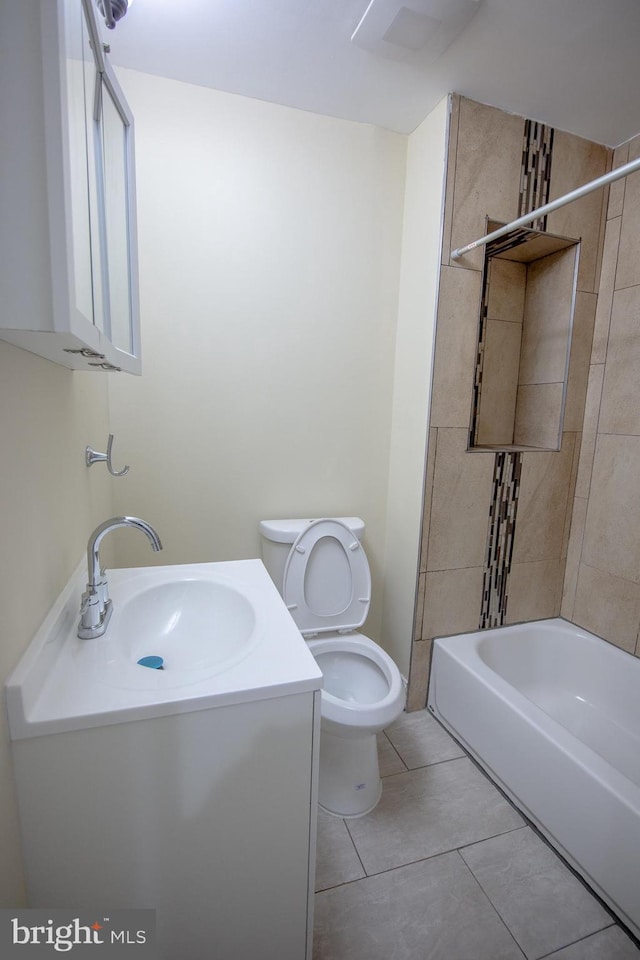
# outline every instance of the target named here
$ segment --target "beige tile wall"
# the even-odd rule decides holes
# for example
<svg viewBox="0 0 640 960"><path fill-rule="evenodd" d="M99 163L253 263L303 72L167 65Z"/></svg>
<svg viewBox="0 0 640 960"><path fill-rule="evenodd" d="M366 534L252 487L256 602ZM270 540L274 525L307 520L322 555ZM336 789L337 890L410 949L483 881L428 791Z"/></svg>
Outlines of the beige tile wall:
<svg viewBox="0 0 640 960"><path fill-rule="evenodd" d="M489 213L495 220L506 223L517 217L522 153L524 119L464 98L459 98L458 121L455 140L452 126L452 146L455 150L453 188L450 245L443 246L443 263L457 263L458 268L482 270L484 253L481 248L465 256L464 261L450 261L451 250L485 234L485 218Z"/></svg>
<svg viewBox="0 0 640 960"><path fill-rule="evenodd" d="M572 503L579 443L577 433L565 431L560 452L535 452L523 454L523 464L514 543L513 562L509 583L509 599L505 622L510 623L556 616L559 612L567 544L565 533L570 523L570 507Z"/></svg>
<svg viewBox="0 0 640 960"><path fill-rule="evenodd" d="M441 269L434 361L430 425L437 427L459 427L468 429L469 425L476 354L479 304L481 296L481 272L443 265Z"/></svg>
<svg viewBox="0 0 640 960"><path fill-rule="evenodd" d="M563 616L640 657L640 510L637 493L640 474L640 174L636 173L611 185L588 382L582 444L576 488L561 612ZM640 136L614 151L613 166L618 166L640 155Z"/></svg>
<svg viewBox="0 0 640 960"><path fill-rule="evenodd" d="M482 384L478 413L478 423L474 442L480 446L506 444L514 444L514 425L516 418L516 404L518 392L518 373L522 334L522 322L488 318L486 324Z"/></svg>
<svg viewBox="0 0 640 960"><path fill-rule="evenodd" d="M567 331L570 323L572 282L575 268L575 248L571 247L549 255L529 264L527 274L527 292L523 323L523 341L519 382L525 384L558 383L563 381L565 372Z"/></svg>
<svg viewBox="0 0 640 960"><path fill-rule="evenodd" d="M514 430L525 296L527 269L526 264L494 258L489 263L487 315L483 364L482 387L480 398L475 443L481 445L513 444L514 440Z"/></svg>
<svg viewBox="0 0 640 960"><path fill-rule="evenodd" d="M513 437L513 444L555 450L558 446L561 427L563 388L563 382L520 384L517 391L517 406Z"/></svg>
<svg viewBox="0 0 640 960"><path fill-rule="evenodd" d="M596 306L598 299L596 294L578 290L574 313L568 384L565 403L564 430L582 431L589 372L590 358L594 333Z"/></svg>
<svg viewBox="0 0 640 960"><path fill-rule="evenodd" d="M547 221L547 231L557 235L582 239L578 280L578 289L587 292L597 292L601 257L602 236L599 227L604 213L605 191L599 189L549 214ZM554 140L551 175L550 201L602 175L608 168L611 152L605 147L561 131L556 131Z"/></svg>
<svg viewBox="0 0 640 960"><path fill-rule="evenodd" d="M425 705L433 637L479 629L495 457L494 452L467 450L481 294L482 249L453 262L449 251L485 234L485 217L507 222L517 217L525 119L454 95L452 107L445 201L442 262L438 307L421 553L408 708L417 710ZM510 622L559 614L566 557L576 582L577 540L569 536L576 483L584 483L584 469L578 477L584 407L589 381L593 396L596 381L590 378L589 360L596 319L596 289L604 243L603 190L548 220L549 232L583 238L565 427L561 451L524 454L506 620ZM556 131L551 172L551 195L558 196L605 172L612 158L608 149ZM578 505L575 516L587 517Z"/></svg>

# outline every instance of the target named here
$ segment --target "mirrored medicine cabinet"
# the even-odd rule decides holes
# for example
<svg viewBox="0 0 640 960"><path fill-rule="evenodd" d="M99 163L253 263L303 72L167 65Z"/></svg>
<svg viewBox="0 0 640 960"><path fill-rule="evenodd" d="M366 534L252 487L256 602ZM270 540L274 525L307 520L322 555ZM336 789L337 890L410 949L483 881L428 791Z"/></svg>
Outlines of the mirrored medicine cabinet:
<svg viewBox="0 0 640 960"><path fill-rule="evenodd" d="M11 118L12 137L7 140L9 187L3 185L3 223L1 239L0 276L5 297L0 317L0 338L71 368L140 372L140 357L133 129L133 117L108 60L108 46L102 41L98 16L92 0L27 0L11 6L6 27L12 54L0 63L0 83L3 114Z"/></svg>
<svg viewBox="0 0 640 960"><path fill-rule="evenodd" d="M486 245L469 440L469 449L506 451L525 450L559 450L561 445L576 294L580 241L533 229L519 228ZM487 233L499 229L504 224L487 218Z"/></svg>

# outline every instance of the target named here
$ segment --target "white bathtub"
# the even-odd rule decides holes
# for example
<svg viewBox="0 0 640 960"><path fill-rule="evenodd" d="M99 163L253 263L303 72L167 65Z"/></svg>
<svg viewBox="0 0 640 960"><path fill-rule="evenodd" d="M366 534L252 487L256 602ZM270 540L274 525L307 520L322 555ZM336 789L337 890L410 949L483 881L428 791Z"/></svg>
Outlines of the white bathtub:
<svg viewBox="0 0 640 960"><path fill-rule="evenodd" d="M560 618L434 640L428 707L596 891L636 936L640 936L640 660Z"/></svg>

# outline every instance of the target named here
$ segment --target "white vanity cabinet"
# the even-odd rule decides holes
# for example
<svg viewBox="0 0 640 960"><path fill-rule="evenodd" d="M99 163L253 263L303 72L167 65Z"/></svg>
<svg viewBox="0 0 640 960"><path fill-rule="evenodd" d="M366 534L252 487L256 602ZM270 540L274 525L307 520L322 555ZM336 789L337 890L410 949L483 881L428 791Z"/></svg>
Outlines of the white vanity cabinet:
<svg viewBox="0 0 640 960"><path fill-rule="evenodd" d="M3 141L0 175L0 338L70 368L140 372L140 352L133 140L133 118L111 68L99 32L99 21L91 0L22 0L2 5L0 16L0 113Z"/></svg>
<svg viewBox="0 0 640 960"><path fill-rule="evenodd" d="M311 960L316 818L316 782L320 692L307 692L210 709L20 740L13 743L30 907L117 908L155 908L159 959L168 960L184 957L193 960Z"/></svg>
<svg viewBox="0 0 640 960"><path fill-rule="evenodd" d="M109 570L112 616L105 635L87 640L78 638L78 603L88 573L83 559L4 686L12 746L29 907L94 911L133 908L156 909L158 960L311 960L312 944L322 673L260 560L250 560ZM139 663L141 632L149 653L163 642L164 669L148 669ZM147 612L129 632L127 609L139 610L142 602ZM185 624L178 637L169 624L182 618Z"/></svg>

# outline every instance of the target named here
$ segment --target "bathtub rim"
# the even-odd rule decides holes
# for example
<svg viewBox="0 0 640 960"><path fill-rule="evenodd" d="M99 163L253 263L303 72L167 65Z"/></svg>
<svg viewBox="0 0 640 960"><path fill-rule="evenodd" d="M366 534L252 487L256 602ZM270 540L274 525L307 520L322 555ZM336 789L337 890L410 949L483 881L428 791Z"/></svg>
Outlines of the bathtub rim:
<svg viewBox="0 0 640 960"><path fill-rule="evenodd" d="M465 671L477 677L502 700L510 704L549 740L558 745L560 749L586 769L593 770L597 778L605 787L614 786L631 809L640 811L640 785L617 769L610 761L570 731L555 718L494 670L483 658L477 649L477 643L496 631L510 631L533 624L544 625L548 630L558 626L569 627L574 636L607 643L607 655L619 654L621 658L632 657L640 665L638 658L582 628L574 628L570 622L558 617L537 621L528 621L467 633L435 638L433 642L432 667L428 692L427 706L433 714L432 704L437 708L437 695L434 671L436 648L444 649ZM552 731L543 730L537 721L537 714L542 714ZM633 799L624 796L629 789Z"/></svg>
<svg viewBox="0 0 640 960"><path fill-rule="evenodd" d="M544 821L522 796L506 782L504 778L467 738L455 722L440 707L437 694L438 650L463 669L467 679L471 678L501 702L503 709L517 712L523 721L554 748L563 754L584 773L595 779L601 789L612 795L634 815L640 816L640 788L590 747L571 733L556 720L497 673L482 659L474 645L495 630L505 631L534 624L546 624L548 629L560 626L600 641L625 658L633 655L561 618L549 618L541 621L529 621L478 631L435 638L433 649L427 704L429 711L460 744L476 763L595 893L636 939L640 939L640 920L632 918L624 908L599 882L593 874Z"/></svg>

